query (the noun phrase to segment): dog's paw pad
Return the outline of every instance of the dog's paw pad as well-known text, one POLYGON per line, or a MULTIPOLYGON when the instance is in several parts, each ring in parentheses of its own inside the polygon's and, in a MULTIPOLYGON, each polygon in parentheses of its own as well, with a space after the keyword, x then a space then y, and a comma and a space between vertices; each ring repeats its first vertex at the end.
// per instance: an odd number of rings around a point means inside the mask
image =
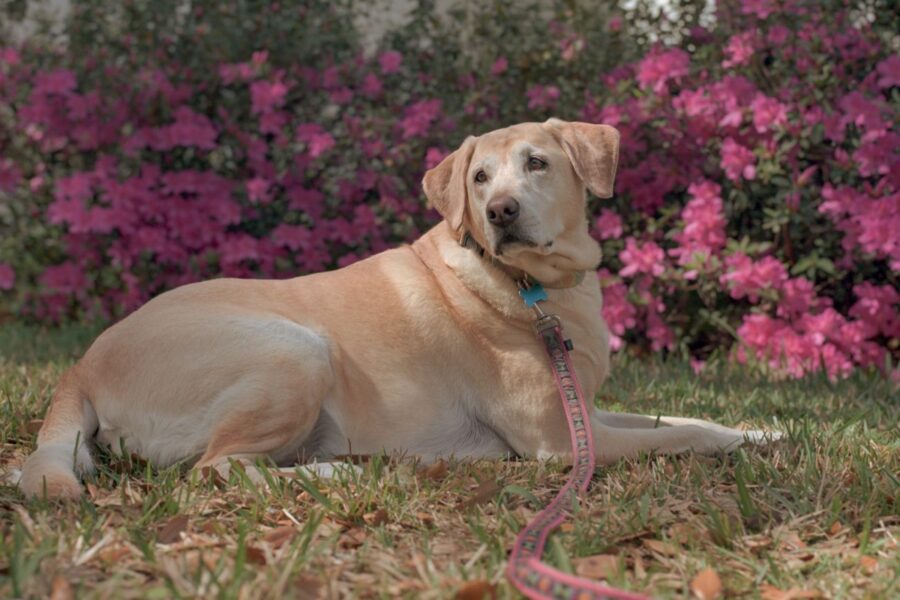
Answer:
POLYGON ((759 445, 773 442, 779 440, 783 437, 783 433, 778 431, 756 430, 747 430, 742 432, 746 442, 759 445))

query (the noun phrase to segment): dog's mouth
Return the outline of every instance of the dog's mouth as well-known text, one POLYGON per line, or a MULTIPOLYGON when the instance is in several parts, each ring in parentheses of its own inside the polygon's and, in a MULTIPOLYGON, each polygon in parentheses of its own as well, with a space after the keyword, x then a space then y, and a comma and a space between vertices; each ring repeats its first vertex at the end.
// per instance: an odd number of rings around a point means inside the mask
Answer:
MULTIPOLYGON (((540 244, 531 239, 521 235, 516 231, 511 229, 502 231, 501 235, 494 245, 494 254, 497 256, 502 256, 505 250, 515 246, 524 246, 530 248, 536 248, 540 244)), ((542 246, 548 247, 552 246, 552 241, 542 246)))

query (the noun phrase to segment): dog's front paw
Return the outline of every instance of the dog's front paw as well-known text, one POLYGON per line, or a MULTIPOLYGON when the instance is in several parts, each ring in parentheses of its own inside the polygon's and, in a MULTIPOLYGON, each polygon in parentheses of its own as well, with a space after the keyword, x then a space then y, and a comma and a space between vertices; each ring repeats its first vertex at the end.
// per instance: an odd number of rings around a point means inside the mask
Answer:
POLYGON ((770 430, 746 430, 742 432, 745 443, 748 443, 756 445, 764 445, 782 439, 784 435, 783 432, 770 430))

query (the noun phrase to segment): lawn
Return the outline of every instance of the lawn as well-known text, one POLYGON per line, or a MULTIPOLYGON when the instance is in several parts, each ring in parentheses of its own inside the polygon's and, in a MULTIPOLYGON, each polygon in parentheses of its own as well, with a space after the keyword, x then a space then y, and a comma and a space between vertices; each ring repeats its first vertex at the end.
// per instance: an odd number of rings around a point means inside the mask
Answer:
MULTIPOLYGON (((347 473, 333 480, 271 476, 270 490, 258 490, 236 471, 229 482, 202 479, 184 469, 157 470, 139 461, 101 457, 99 476, 88 485, 89 497, 80 503, 64 504, 25 500, 14 487, 0 484, 0 597, 111 598, 217 597, 232 598, 326 597, 504 598, 517 596, 503 577, 506 556, 517 531, 554 493, 566 476, 560 465, 521 461, 442 463, 426 468, 382 457, 360 458, 362 473, 347 473)), ((887 598, 900 596, 900 520, 897 502, 900 449, 898 394, 884 379, 860 375, 834 385, 824 378, 780 382, 718 363, 697 376, 682 362, 650 363, 616 359, 611 380, 597 402, 614 410, 702 417, 733 425, 769 426, 787 432, 784 440, 763 448, 744 448, 725 458, 647 456, 598 470, 592 487, 573 520, 551 539, 547 559, 558 567, 661 598, 684 598, 722 585, 725 598, 887 598)), ((87 346, 97 329, 85 326, 51 331, 8 324, 0 327, 0 476, 28 453, 57 378, 87 346)))

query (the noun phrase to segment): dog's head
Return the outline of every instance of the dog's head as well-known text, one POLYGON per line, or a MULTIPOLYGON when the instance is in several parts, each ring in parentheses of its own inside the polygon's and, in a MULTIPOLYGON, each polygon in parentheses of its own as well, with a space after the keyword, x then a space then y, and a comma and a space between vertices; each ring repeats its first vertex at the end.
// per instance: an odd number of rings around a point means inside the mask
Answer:
POLYGON ((490 253, 503 263, 522 270, 546 283, 560 281, 573 272, 596 268, 600 258, 599 246, 589 235, 585 208, 586 188, 603 199, 612 195, 618 156, 619 133, 611 126, 572 122, 551 119, 544 123, 524 123, 466 139, 462 146, 425 174, 423 186, 429 201, 458 234, 466 231, 490 253))

